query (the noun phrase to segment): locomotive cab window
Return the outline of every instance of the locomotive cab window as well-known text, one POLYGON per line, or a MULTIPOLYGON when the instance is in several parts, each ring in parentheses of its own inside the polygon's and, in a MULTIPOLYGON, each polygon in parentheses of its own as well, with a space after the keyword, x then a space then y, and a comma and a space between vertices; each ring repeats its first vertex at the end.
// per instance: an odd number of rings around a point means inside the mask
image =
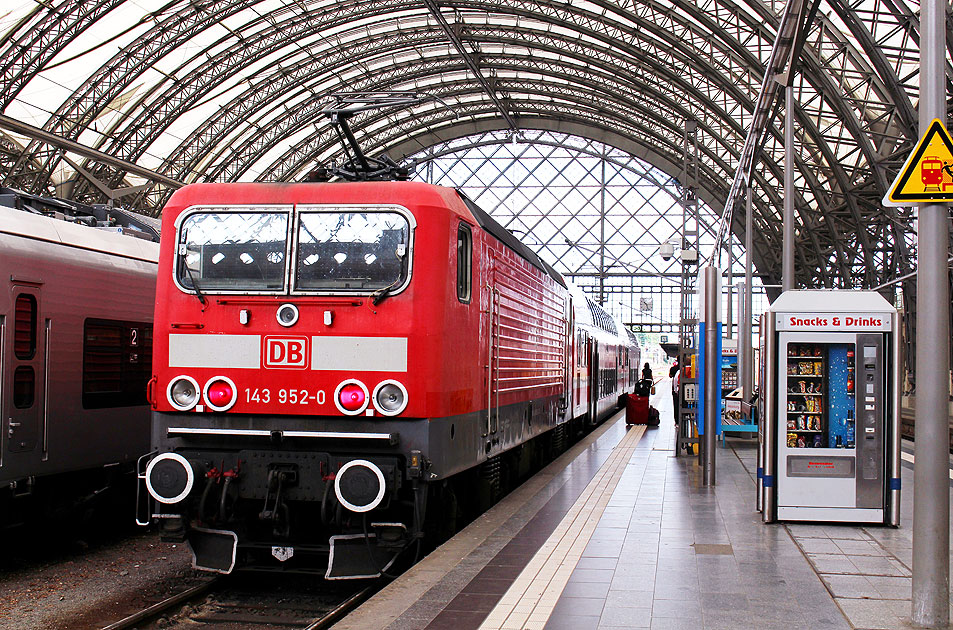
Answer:
POLYGON ((397 211, 389 211, 388 207, 327 207, 301 208, 298 218, 293 287, 298 292, 332 293, 393 294, 399 292, 409 281, 410 270, 412 226, 407 216, 397 211))
POLYGON ((457 296, 460 302, 469 303, 471 298, 472 286, 472 234, 469 225, 461 223, 458 229, 457 240, 457 296))
POLYGON ((176 277, 179 286, 188 291, 215 292, 247 292, 276 293, 284 290, 289 218, 289 212, 264 207, 259 210, 253 208, 229 209, 212 208, 199 210, 186 215, 179 228, 176 277))

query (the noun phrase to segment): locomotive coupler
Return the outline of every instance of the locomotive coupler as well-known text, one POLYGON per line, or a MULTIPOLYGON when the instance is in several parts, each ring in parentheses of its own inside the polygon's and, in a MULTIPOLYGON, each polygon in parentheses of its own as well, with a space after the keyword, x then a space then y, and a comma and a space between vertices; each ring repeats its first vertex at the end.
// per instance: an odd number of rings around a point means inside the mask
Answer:
POLYGON ((165 515, 158 519, 158 524, 161 543, 162 542, 180 543, 186 541, 186 529, 184 519, 179 515, 165 515))
MULTIPOLYGON (((297 468, 293 465, 273 465, 268 472, 268 486, 263 508, 258 517, 262 520, 270 520, 276 523, 275 529, 277 534, 279 529, 277 524, 282 515, 282 511, 288 511, 282 500, 282 491, 285 485, 294 485, 297 481, 297 468)), ((281 529, 286 534, 287 524, 281 529)))

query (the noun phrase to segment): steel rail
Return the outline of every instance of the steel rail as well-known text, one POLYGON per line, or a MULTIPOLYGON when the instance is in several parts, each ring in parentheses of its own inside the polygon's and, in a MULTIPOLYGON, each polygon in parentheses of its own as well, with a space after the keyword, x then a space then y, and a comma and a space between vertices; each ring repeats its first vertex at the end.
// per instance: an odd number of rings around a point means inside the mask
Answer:
POLYGON ((141 622, 154 617, 178 605, 202 595, 222 580, 221 576, 210 579, 203 583, 190 588, 178 594, 156 603, 143 610, 102 628, 101 630, 124 630, 135 627, 141 622))
POLYGON ((373 590, 373 586, 369 586, 350 597, 319 619, 308 625, 302 630, 323 630, 329 627, 349 612, 350 612, 371 595, 373 590))

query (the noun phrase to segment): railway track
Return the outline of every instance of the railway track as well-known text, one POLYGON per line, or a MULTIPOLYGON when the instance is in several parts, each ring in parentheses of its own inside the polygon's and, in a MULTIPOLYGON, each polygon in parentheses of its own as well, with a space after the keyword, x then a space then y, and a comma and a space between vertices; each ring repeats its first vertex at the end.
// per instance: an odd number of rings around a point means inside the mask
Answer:
MULTIPOLYGON (((915 439, 915 434, 914 427, 915 423, 914 418, 914 412, 905 410, 901 414, 901 436, 913 440, 915 439)), ((950 426, 951 431, 950 436, 950 448, 952 454, 953 452, 953 419, 951 419, 950 426)))
POLYGON ((213 578, 107 626, 101 630, 154 630, 181 630, 205 627, 217 630, 254 630, 272 628, 311 630, 323 630, 342 618, 380 588, 379 582, 342 583, 326 581, 322 578, 297 575, 264 576, 259 574, 242 574, 213 578))

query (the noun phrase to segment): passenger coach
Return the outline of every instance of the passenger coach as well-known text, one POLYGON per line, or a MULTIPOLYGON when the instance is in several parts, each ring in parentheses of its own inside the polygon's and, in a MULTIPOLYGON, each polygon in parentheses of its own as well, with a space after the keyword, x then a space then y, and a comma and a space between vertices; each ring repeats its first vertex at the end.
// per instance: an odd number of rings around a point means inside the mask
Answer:
POLYGON ((142 237, 146 232, 114 226, 106 227, 92 215, 72 216, 79 204, 29 195, 4 187, 0 191, 0 277, 5 285, 0 297, 0 525, 22 522, 35 515, 63 514, 98 497, 125 475, 128 490, 133 490, 133 465, 149 448, 149 411, 145 386, 151 375, 152 330, 158 245, 142 237))

